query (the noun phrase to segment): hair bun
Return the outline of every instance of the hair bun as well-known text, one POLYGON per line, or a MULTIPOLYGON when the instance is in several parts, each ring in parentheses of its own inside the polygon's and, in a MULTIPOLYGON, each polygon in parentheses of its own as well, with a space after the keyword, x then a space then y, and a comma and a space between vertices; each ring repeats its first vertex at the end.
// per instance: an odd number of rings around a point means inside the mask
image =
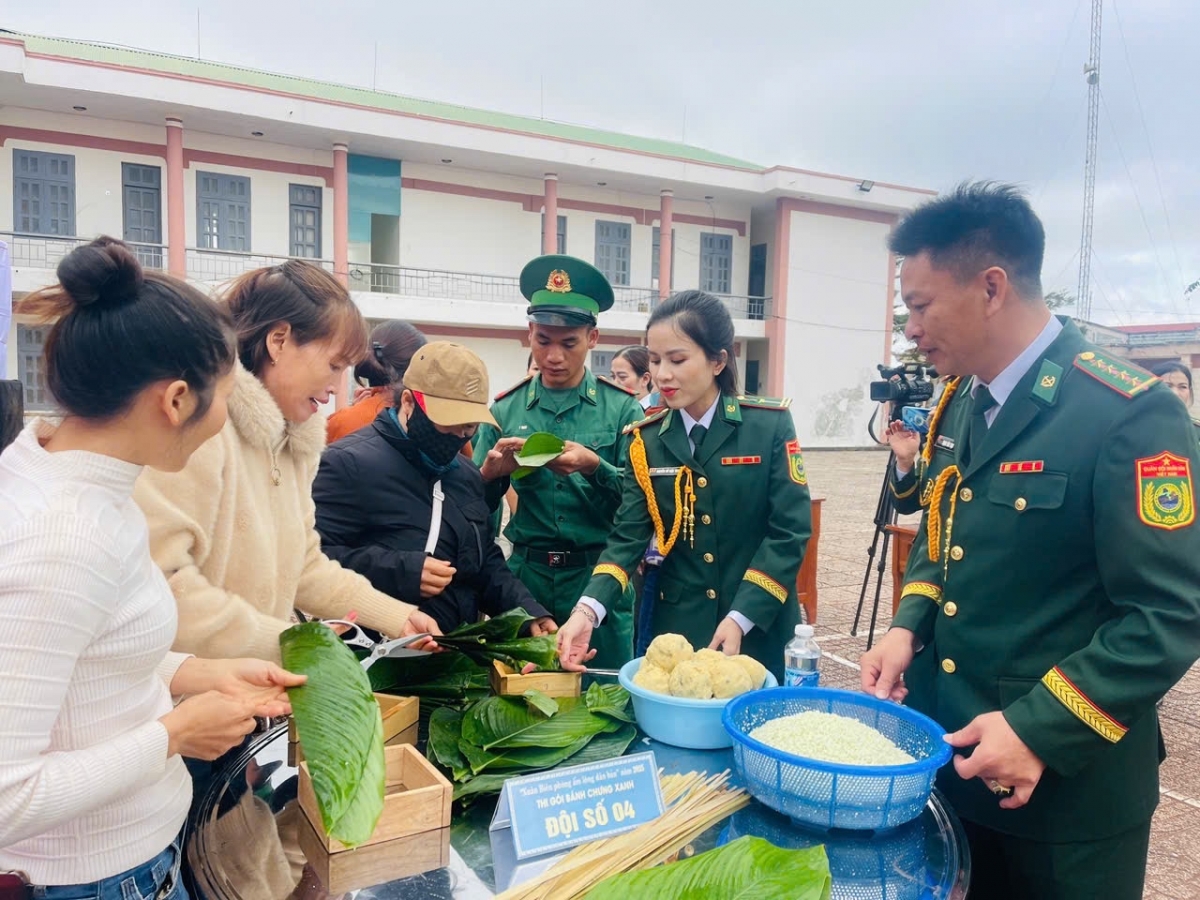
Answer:
POLYGON ((131 248, 123 242, 110 237, 100 237, 91 243, 78 247, 62 259, 57 268, 58 281, 77 307, 118 304, 134 299, 143 282, 142 268, 131 248))

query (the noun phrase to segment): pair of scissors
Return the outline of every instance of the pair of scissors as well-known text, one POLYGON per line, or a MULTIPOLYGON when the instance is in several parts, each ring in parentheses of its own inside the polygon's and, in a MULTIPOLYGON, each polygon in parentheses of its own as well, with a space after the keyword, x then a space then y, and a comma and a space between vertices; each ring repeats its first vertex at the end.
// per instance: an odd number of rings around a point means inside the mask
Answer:
POLYGON ((382 659, 427 656, 431 655, 430 651, 414 649, 410 646, 433 636, 429 633, 421 633, 381 642, 375 645, 370 655, 362 660, 363 670, 369 670, 373 664, 382 659))

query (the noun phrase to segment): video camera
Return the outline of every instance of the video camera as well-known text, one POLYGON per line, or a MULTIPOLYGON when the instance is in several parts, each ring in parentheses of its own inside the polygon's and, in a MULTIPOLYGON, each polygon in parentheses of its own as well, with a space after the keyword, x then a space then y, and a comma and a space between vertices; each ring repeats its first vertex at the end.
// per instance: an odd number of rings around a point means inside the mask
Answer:
POLYGON ((939 375, 931 366, 907 363, 888 368, 881 364, 877 366, 882 380, 871 382, 869 386, 871 400, 879 403, 887 402, 891 403, 890 420, 897 421, 902 419, 902 411, 905 406, 912 406, 925 403, 933 397, 935 385, 934 381, 939 375))

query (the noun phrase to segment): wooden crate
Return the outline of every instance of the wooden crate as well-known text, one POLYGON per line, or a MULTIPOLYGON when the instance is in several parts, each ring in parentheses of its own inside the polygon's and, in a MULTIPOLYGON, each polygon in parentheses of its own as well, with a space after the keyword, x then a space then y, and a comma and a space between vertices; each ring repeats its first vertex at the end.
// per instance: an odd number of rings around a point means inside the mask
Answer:
POLYGON ((404 837, 363 846, 353 850, 333 851, 326 847, 318 828, 301 815, 298 825, 299 845, 311 867, 330 895, 338 895, 350 891, 382 884, 448 866, 450 861, 450 827, 444 827, 404 837))
POLYGON ((580 673, 557 672, 536 672, 526 675, 522 675, 500 661, 493 661, 490 677, 491 685, 494 692, 499 695, 519 696, 531 689, 537 690, 551 697, 579 697, 581 693, 581 685, 582 677, 580 673))
MULTIPOLYGON (((385 746, 386 786, 383 812, 373 834, 360 848, 449 826, 453 791, 450 782, 411 744, 385 746)), ((300 765, 299 802, 302 810, 325 848, 333 853, 348 850, 340 841, 325 834, 307 763, 303 761, 300 765)))
MULTIPOLYGON (((383 726, 384 743, 388 746, 405 743, 414 745, 418 742, 419 697, 402 697, 381 693, 375 693, 375 697, 380 707, 383 726)), ((299 742, 294 718, 289 720, 288 764, 294 767, 305 759, 299 742)))

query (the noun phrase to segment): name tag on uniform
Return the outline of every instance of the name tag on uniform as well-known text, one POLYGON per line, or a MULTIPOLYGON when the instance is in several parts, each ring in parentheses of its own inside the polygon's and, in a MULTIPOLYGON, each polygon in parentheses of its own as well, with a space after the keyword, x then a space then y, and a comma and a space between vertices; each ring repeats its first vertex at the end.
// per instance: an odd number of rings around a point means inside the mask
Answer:
POLYGON ((935 447, 952 451, 955 447, 955 443, 954 439, 944 435, 938 435, 935 441, 935 447))
POLYGON ((740 465, 756 465, 761 463, 761 456, 741 456, 739 457, 725 457, 721 458, 721 465, 725 466, 740 465))
POLYGON ((677 467, 650 467, 648 470, 650 476, 673 476, 679 473, 681 467, 675 466, 677 467))
POLYGON ((1033 461, 1022 461, 1006 462, 1001 464, 999 470, 1000 474, 1037 473, 1043 472, 1044 468, 1044 461, 1040 460, 1033 461))

